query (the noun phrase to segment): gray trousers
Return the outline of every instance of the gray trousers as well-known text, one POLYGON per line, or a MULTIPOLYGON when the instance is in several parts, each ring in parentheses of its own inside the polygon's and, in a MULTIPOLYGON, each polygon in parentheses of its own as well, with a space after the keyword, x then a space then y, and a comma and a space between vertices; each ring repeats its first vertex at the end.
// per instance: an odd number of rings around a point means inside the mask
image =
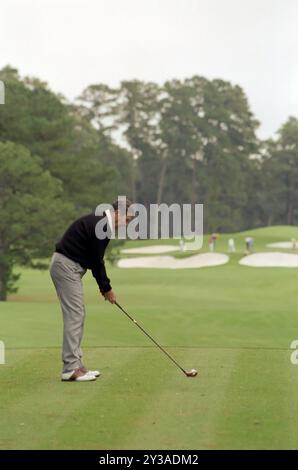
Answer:
POLYGON ((80 264, 73 261, 63 255, 58 253, 54 253, 50 265, 50 272, 60 303, 63 316, 64 329, 63 332, 63 347, 62 352, 63 368, 63 372, 69 372, 77 368, 83 367, 82 358, 81 342, 83 334, 85 311, 83 293, 82 278, 86 271, 80 264))

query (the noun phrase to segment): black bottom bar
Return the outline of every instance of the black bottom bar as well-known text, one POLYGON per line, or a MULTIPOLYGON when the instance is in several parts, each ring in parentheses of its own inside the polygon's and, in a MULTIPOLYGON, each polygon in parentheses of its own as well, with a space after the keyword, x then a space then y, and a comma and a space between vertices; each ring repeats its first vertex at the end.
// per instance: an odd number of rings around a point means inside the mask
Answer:
POLYGON ((0 467, 5 468, 2 464, 12 464, 19 465, 30 464, 32 468, 36 467, 58 465, 64 464, 72 467, 97 468, 103 465, 116 466, 122 468, 135 468, 140 466, 153 465, 159 466, 172 465, 195 466, 195 468, 207 468, 215 464, 228 465, 231 467, 243 464, 273 464, 298 463, 298 455, 297 451, 229 451, 214 450, 210 451, 190 450, 185 451, 149 450, 129 450, 105 451, 101 450, 83 451, 35 451, 31 450, 25 451, 6 451, 4 450, 0 452, 0 467))

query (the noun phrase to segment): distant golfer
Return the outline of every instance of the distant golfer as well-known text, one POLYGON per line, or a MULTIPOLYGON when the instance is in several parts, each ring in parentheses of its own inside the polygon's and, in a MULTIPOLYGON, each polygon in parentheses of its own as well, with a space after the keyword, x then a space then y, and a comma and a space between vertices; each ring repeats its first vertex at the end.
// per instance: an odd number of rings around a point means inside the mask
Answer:
POLYGON ((251 237, 246 237, 245 240, 246 250, 246 254, 248 254, 252 253, 253 249, 254 239, 251 237))
POLYGON ((218 234, 214 233, 210 236, 210 237, 208 241, 209 249, 210 252, 214 252, 215 251, 216 243, 218 236, 218 234))
POLYGON ((124 207, 119 208, 118 201, 113 204, 113 211, 106 210, 103 216, 97 216, 92 213, 82 217, 72 223, 56 246, 56 250, 51 260, 50 273, 62 308, 64 326, 62 358, 63 362, 62 381, 93 381, 100 375, 100 371, 89 371, 84 365, 82 359, 82 352, 80 347, 83 335, 85 312, 83 293, 82 278, 89 268, 98 285, 100 292, 106 300, 113 304, 116 300, 116 296, 112 288, 106 272, 104 261, 104 253, 114 229, 128 224, 130 219, 127 212, 131 202, 127 200, 124 207), (98 239, 95 229, 99 222, 104 227, 107 235, 104 239, 98 239))
POLYGON ((186 250, 186 245, 184 240, 182 239, 180 239, 179 242, 179 246, 180 252, 185 252, 186 250))
POLYGON ((228 252, 233 253, 235 253, 236 249, 235 242, 233 238, 229 238, 228 241, 228 252))

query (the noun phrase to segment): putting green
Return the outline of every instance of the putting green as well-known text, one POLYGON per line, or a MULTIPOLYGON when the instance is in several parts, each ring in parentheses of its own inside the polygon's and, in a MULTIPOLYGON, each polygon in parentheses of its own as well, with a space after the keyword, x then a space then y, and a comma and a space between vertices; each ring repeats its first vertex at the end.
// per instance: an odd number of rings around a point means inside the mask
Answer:
MULTIPOLYGON (((47 272, 23 270, 19 293, 0 305, 0 339, 6 344, 6 365, 0 365, 0 449, 127 449, 131 448, 160 449, 297 449, 298 367, 291 364, 289 347, 292 339, 298 339, 297 316, 297 296, 298 270, 248 268, 237 264, 243 253, 238 250, 227 265, 199 270, 147 270, 108 268, 119 301, 187 369, 199 369, 199 377, 188 380, 114 307, 98 298, 95 282, 89 274, 84 281, 87 307, 87 317, 83 347, 87 367, 101 369, 102 377, 93 383, 63 383, 59 381, 60 361, 61 317, 55 294, 47 272)), ((256 234, 256 246, 264 252, 266 244, 298 235, 285 234, 284 227, 278 236, 272 228, 256 234)), ((219 251, 223 251, 228 236, 220 236, 219 251)), ((243 241, 243 234, 236 234, 235 240, 243 241)))

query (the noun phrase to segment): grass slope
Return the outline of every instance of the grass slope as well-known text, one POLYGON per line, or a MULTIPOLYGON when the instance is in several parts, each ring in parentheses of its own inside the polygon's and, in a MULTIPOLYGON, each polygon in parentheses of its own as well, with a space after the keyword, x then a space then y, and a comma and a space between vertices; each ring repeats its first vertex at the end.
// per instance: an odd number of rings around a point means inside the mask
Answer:
MULTIPOLYGON (((228 233, 220 234, 216 244, 216 250, 222 252, 228 252, 228 239, 232 237, 235 241, 236 247, 236 252, 242 255, 245 251, 245 237, 249 236, 254 238, 254 249, 265 251, 272 251, 272 248, 265 246, 270 243, 285 241, 290 241, 294 238, 298 241, 298 227, 292 226, 271 226, 230 234, 228 233)), ((150 245, 160 245, 164 244, 169 245, 177 245, 178 256, 181 256, 179 252, 179 244, 177 239, 171 239, 169 240, 149 240, 127 241, 124 248, 140 247, 150 245)), ((208 240, 211 234, 203 235, 203 245, 201 251, 208 251, 208 240)), ((194 253, 188 252, 190 253, 182 254, 182 256, 190 256, 194 253)), ((177 253, 169 253, 170 256, 177 256, 177 253)), ((284 251, 292 252, 291 248, 290 250, 281 250, 284 251)))

